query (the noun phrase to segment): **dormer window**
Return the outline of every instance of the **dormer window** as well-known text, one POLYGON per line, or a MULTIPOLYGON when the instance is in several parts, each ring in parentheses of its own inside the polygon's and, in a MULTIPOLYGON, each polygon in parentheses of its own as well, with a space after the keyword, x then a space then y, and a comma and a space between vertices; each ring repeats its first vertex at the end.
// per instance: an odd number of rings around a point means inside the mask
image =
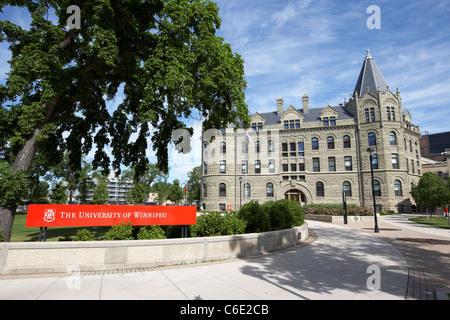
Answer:
POLYGON ((262 131, 263 129, 263 124, 261 123, 252 123, 251 128, 252 126, 252 131, 262 131))

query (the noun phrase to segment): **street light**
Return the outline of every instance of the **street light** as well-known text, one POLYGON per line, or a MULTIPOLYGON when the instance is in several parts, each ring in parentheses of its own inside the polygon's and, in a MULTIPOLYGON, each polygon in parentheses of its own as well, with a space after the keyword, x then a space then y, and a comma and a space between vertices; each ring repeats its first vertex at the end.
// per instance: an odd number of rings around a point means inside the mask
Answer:
POLYGON ((372 193, 373 203, 374 213, 375 227, 374 231, 375 233, 379 233, 378 222, 377 224, 376 205, 375 193, 374 184, 373 165, 373 157, 372 152, 374 152, 374 148, 373 147, 369 147, 367 150, 370 154, 370 161, 372 188, 372 193))
POLYGON ((241 188, 242 190, 242 177, 239 177, 240 187, 240 209, 242 206, 242 193, 241 188))

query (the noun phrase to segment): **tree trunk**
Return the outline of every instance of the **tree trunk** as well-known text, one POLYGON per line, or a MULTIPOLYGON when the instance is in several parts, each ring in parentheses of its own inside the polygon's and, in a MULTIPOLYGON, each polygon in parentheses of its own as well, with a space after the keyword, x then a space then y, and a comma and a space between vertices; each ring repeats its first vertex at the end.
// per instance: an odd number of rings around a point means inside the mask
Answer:
MULTIPOLYGON (((23 145, 17 155, 13 164, 14 172, 21 170, 27 171, 30 167, 38 145, 36 139, 42 130, 40 128, 36 128, 23 145)), ((3 236, 5 242, 9 242, 11 237, 11 233, 15 215, 17 207, 17 205, 12 206, 8 207, 0 205, 0 229, 2 229, 3 236)))

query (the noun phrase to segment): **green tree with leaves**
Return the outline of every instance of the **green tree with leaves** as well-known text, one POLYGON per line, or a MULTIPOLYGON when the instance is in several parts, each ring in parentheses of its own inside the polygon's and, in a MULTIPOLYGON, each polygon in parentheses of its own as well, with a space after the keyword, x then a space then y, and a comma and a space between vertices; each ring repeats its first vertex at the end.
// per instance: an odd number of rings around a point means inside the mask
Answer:
POLYGON ((170 186, 167 198, 171 201, 175 203, 177 203, 182 200, 184 199, 184 191, 182 187, 181 188, 180 183, 178 179, 175 179, 172 183, 172 185, 170 186))
POLYGON ((64 204, 68 199, 68 197, 66 193, 67 189, 66 185, 65 187, 61 182, 58 182, 53 189, 50 198, 52 203, 55 204, 64 204))
POLYGON ((95 178, 97 182, 94 187, 93 189, 93 193, 91 203, 94 204, 98 204, 100 205, 107 204, 109 200, 109 191, 107 185, 108 180, 107 177, 99 173, 95 173, 95 178))
MULTIPOLYGON (((419 181, 417 185, 413 186, 411 194, 417 204, 426 207, 427 217, 428 217, 429 208, 433 210, 437 207, 446 205, 448 197, 448 189, 445 184, 443 180, 435 173, 428 172, 423 174, 419 181)), ((432 219, 432 213, 431 216, 432 219)))
POLYGON ((200 201, 201 183, 201 166, 195 166, 188 174, 188 178, 187 189, 188 193, 187 197, 188 199, 188 203, 198 202, 200 201))
MULTIPOLYGON (((70 167, 81 168, 81 154, 87 154, 96 145, 93 168, 101 167, 107 173, 110 165, 118 171, 121 165, 134 165, 138 176, 144 172, 148 161, 146 153, 150 137, 161 170, 168 171, 168 146, 172 139, 172 130, 187 127, 182 121, 196 110, 203 119, 204 129, 225 127, 228 123, 249 122, 248 109, 245 103, 244 61, 216 33, 221 23, 217 4, 207 0, 180 0, 126 1, 118 0, 100 1, 96 0, 76 1, 81 13, 80 29, 69 29, 67 8, 73 1, 4 0, 0 2, 0 11, 7 5, 27 9, 31 16, 31 27, 24 29, 8 20, 0 21, 0 41, 9 43, 11 58, 6 85, 0 86, 0 153, 11 168, 13 176, 27 174, 36 153, 46 159, 46 165, 50 166, 60 162, 64 153, 70 151, 70 167), (107 110, 107 102, 117 96, 119 89, 123 89, 124 100, 112 113, 107 110), (105 150, 106 144, 112 148, 113 163, 105 150)), ((0 210, 0 223, 6 242, 9 240, 18 198, 13 201, 3 201, 0 210)))

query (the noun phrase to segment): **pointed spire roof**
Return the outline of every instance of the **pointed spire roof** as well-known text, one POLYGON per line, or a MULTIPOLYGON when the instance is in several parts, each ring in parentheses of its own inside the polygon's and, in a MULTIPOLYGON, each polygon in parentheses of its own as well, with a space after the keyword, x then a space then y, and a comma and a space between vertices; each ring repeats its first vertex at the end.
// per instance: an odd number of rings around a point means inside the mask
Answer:
POLYGON ((364 95, 367 91, 373 94, 377 93, 379 88, 381 92, 388 92, 388 87, 387 83, 384 78, 370 53, 370 50, 367 50, 366 58, 365 58, 353 95, 354 97, 356 93, 360 96, 364 95))

